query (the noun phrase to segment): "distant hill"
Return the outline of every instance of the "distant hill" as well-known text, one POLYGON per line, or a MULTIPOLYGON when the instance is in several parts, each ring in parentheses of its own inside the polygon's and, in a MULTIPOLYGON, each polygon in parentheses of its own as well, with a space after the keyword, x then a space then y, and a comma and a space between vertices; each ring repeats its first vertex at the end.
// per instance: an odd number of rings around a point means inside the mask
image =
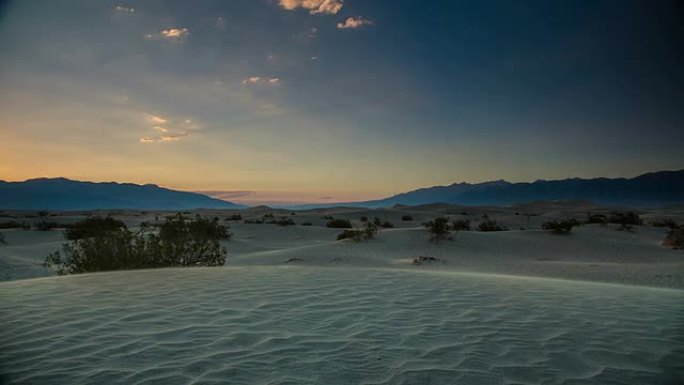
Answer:
POLYGON ((661 206, 684 202, 684 170, 679 171, 665 171, 644 174, 631 179, 621 178, 611 179, 607 178, 585 179, 577 178, 551 181, 539 180, 532 183, 512 183, 501 180, 476 184, 458 183, 447 186, 438 186, 420 189, 396 195, 385 199, 354 203, 366 207, 385 207, 397 204, 416 205, 440 202, 472 206, 491 205, 501 206, 534 201, 573 200, 583 200, 602 205, 643 207, 648 206, 661 206))
POLYGON ((63 178, 41 178, 18 182, 10 182, 0 181, 0 209, 35 210, 84 210, 105 209, 186 210, 200 208, 227 209, 244 207, 233 203, 213 198, 197 193, 178 191, 165 188, 150 184, 142 185, 110 182, 100 183, 76 181, 63 178))
POLYGON ((338 206, 346 207, 353 206, 372 208, 389 207, 397 204, 414 206, 436 203, 444 203, 468 206, 506 206, 522 203, 540 201, 581 200, 604 206, 646 207, 658 207, 684 203, 684 170, 647 173, 631 179, 621 178, 611 179, 607 178, 585 179, 576 178, 550 181, 540 180, 530 183, 512 183, 502 180, 476 184, 458 183, 446 186, 438 186, 423 188, 392 196, 384 199, 356 202, 335 203, 320 205, 300 205, 295 208, 331 207, 338 206))

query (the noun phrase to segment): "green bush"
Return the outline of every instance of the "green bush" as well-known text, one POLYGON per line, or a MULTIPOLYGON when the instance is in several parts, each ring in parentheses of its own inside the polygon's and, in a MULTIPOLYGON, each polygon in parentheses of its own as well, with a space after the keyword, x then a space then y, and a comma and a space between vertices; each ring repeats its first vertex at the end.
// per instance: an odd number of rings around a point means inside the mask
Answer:
POLYGON ((283 217, 277 220, 273 220, 268 223, 273 224, 275 224, 281 226, 289 226, 294 225, 296 224, 292 218, 288 217, 283 217))
POLYGON ((74 240, 94 237, 106 234, 108 232, 117 231, 127 227, 124 223, 109 216, 103 218, 99 216, 94 216, 75 223, 68 228, 65 232, 65 238, 68 240, 74 240))
POLYGON ((357 242, 374 239, 377 234, 378 230, 377 226, 371 223, 367 223, 365 227, 360 229, 356 228, 352 229, 346 229, 341 233, 337 236, 337 240, 351 239, 357 242))
POLYGON ((675 249, 684 249, 684 228, 680 227, 672 227, 668 232, 668 234, 663 243, 665 246, 674 248, 675 249))
POLYGON ((454 220, 452 224, 452 229, 455 231, 470 231, 471 229, 471 225, 470 220, 454 220))
POLYGON ((226 250, 220 244, 219 240, 231 238, 228 228, 220 223, 217 218, 207 219, 198 216, 193 220, 179 214, 167 218, 165 223, 159 225, 157 233, 148 226, 134 233, 124 226, 115 230, 101 232, 91 237, 73 240, 63 244, 61 250, 47 256, 44 263, 45 268, 55 269, 58 274, 75 274, 100 271, 121 270, 148 268, 192 266, 220 266, 226 263, 226 250))
POLYGON ((652 226, 657 227, 666 227, 671 229, 679 227, 677 223, 672 219, 671 218, 667 218, 661 221, 656 221, 652 222, 652 226))
POLYGON ((501 225, 495 220, 491 219, 486 215, 484 215, 483 220, 479 223, 478 228, 480 231, 485 232, 502 231, 506 231, 508 230, 505 226, 501 225))
POLYGON ((25 230, 29 230, 31 226, 28 222, 8 221, 4 222, 0 222, 0 229, 12 229, 19 228, 25 230))
POLYGON ((348 219, 344 219, 338 218, 336 219, 332 219, 327 222, 326 227, 331 228, 353 228, 351 223, 348 219))
POLYGON ((55 222, 47 221, 49 220, 43 218, 35 222, 33 226, 35 230, 42 231, 49 231, 55 228, 59 227, 59 224, 55 222))
POLYGON ((634 212, 624 212, 626 213, 618 212, 613 212, 608 219, 608 223, 620 224, 625 226, 630 225, 642 225, 643 222, 639 215, 634 212))
POLYGON ((572 228, 579 225, 579 223, 576 219, 572 218, 573 219, 568 219, 557 221, 548 221, 543 223, 541 227, 544 231, 549 231, 555 234, 569 234, 572 230, 572 228))
POLYGON ((439 217, 424 223, 424 226, 432 236, 432 240, 439 240, 447 238, 450 232, 449 218, 445 217, 439 217))
POLYGON ((608 223, 608 219, 605 215, 588 213, 587 216, 587 222, 585 223, 592 224, 599 224, 604 225, 608 223))

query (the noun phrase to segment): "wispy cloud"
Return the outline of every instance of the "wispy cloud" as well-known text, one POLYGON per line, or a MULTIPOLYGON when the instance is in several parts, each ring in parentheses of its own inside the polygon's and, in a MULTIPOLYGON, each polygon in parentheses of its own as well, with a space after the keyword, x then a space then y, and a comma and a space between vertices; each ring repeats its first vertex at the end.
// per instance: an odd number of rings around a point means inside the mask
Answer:
POLYGON ((244 85, 251 84, 255 84, 261 81, 261 77, 257 76, 253 76, 245 79, 240 82, 244 85))
POLYGON ((337 29, 355 29, 367 25, 371 25, 374 23, 370 20, 359 17, 349 17, 343 22, 337 23, 337 29))
POLYGON ((149 128, 159 132, 159 136, 144 136, 139 139, 139 143, 147 144, 156 143, 163 143, 176 142, 189 135, 191 132, 195 132, 200 129, 200 126, 195 123, 190 119, 180 119, 174 120, 157 115, 151 114, 146 114, 145 120, 150 124, 149 128))
POLYGON ((157 125, 163 124, 167 122, 167 119, 164 119, 163 117, 156 115, 149 114, 148 113, 147 118, 148 121, 157 125))
POLYGON ((308 10, 310 14, 337 14, 343 6, 343 0, 279 0, 279 5, 286 10, 294 10, 298 8, 302 8, 308 10))
POLYGON ((149 40, 159 40, 163 39, 175 42, 184 42, 190 33, 190 31, 186 28, 169 28, 171 29, 166 29, 154 34, 146 34, 145 38, 149 40))
POLYGON ((116 6, 114 9, 115 12, 120 13, 129 14, 133 14, 137 11, 134 8, 122 6, 116 6))
POLYGON ((259 76, 251 76, 241 81, 241 84, 246 85, 250 85, 265 84, 273 86, 277 85, 281 82, 280 78, 275 77, 271 78, 267 78, 259 76))

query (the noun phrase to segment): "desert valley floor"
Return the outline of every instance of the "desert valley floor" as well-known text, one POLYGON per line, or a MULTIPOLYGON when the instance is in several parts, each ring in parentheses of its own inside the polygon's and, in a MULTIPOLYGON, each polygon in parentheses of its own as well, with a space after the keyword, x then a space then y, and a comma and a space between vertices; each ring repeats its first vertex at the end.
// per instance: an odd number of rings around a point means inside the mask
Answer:
MULTIPOLYGON (((645 225, 619 232, 616 225, 585 224, 568 235, 555 235, 539 230, 543 220, 572 217, 582 219, 596 207, 547 203, 503 208, 468 208, 440 205, 373 210, 342 208, 293 212, 262 207, 238 211, 200 211, 204 215, 226 219, 239 212, 244 218, 291 217, 296 225, 284 226, 227 221, 234 236, 223 243, 230 255, 225 267, 123 271, 58 277, 41 267, 42 260, 64 242, 61 231, 1 230, 6 242, 0 248, 0 297, 0 383, 41 384, 203 384, 207 383, 274 384, 676 384, 684 382, 684 253, 661 245, 667 230, 648 224, 664 218, 684 220, 684 209, 641 211, 645 225), (434 243, 420 223, 440 215, 470 219, 475 225, 484 213, 510 229, 502 232, 460 231, 447 240, 434 243), (394 228, 383 229, 370 241, 335 240, 341 230, 324 227, 328 217, 351 219, 358 226, 361 215, 392 222, 394 228), (413 264, 418 256, 436 258, 431 263, 413 264)), ((110 213, 133 227, 170 213, 120 211, 110 213)), ((52 213, 54 222, 71 223, 92 213, 52 213)), ((5 212, 0 220, 34 220, 32 212, 5 212)))

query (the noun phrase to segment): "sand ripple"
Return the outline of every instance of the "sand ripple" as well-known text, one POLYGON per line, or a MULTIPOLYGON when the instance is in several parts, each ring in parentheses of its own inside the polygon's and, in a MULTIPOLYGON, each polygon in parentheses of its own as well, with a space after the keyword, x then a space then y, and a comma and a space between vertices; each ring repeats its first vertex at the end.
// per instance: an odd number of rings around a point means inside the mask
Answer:
POLYGON ((0 283, 0 383, 35 384, 542 384, 675 384, 684 382, 684 291, 551 280, 379 269, 309 268, 294 266, 166 270, 97 274, 0 283))

